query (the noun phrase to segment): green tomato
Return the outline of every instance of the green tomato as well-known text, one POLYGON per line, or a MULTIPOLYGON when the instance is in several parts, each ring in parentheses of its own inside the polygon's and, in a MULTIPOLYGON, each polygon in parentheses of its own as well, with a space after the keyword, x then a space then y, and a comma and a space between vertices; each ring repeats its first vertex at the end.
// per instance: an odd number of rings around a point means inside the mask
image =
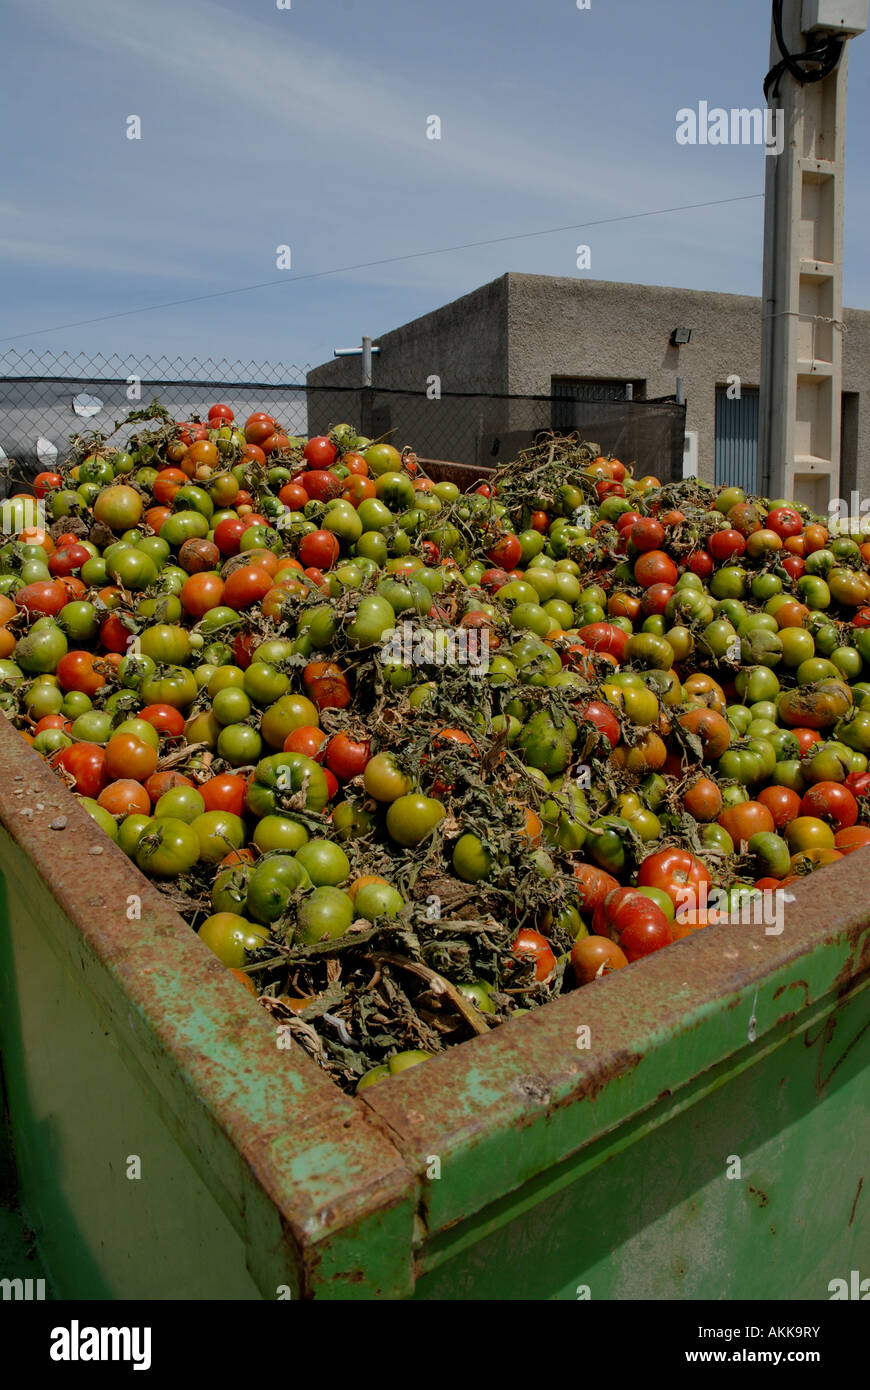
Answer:
POLYGON ((284 851, 294 854, 308 842, 308 832, 302 823, 285 816, 275 815, 267 815, 259 820, 253 834, 252 843, 264 854, 270 851, 284 851))
POLYGON ((191 824, 205 812, 205 802, 201 794, 195 787, 180 785, 169 789, 159 798, 154 809, 155 817, 170 817, 191 824))
POLYGON ((346 894, 335 886, 321 886, 316 888, 302 901, 297 914, 297 927, 294 940, 302 944, 312 945, 322 940, 343 936, 354 920, 354 905, 346 894))
POLYGON ((183 712, 192 704, 198 692, 198 687, 194 674, 188 669, 180 666, 170 665, 144 677, 139 684, 139 694, 144 704, 162 703, 169 704, 183 712))
MULTIPOLYGON (((233 767, 242 767, 257 762, 262 753, 262 738, 257 729, 247 724, 236 722, 222 727, 217 739, 216 747, 218 755, 225 760, 233 767)), ((243 692, 228 689, 215 697, 217 702, 242 696, 250 709, 250 704, 243 692)))
POLYGON ((190 655, 190 640, 186 629, 178 625, 166 623, 159 623, 144 629, 139 636, 139 649, 141 654, 154 660, 156 664, 180 667, 186 663, 190 655))
POLYGON ((350 871, 350 863, 343 850, 335 843, 322 839, 311 839, 298 850, 296 856, 297 861, 307 872, 311 881, 316 887, 327 886, 337 886, 348 878, 350 871))
POLYGON ((230 812, 217 810, 204 812, 194 819, 189 828, 196 838, 198 849, 198 858, 206 863, 216 864, 230 852, 241 848, 245 842, 245 826, 240 817, 230 812))
POLYGON ((129 858, 134 858, 140 842, 143 836, 154 821, 153 817, 137 813, 126 815, 118 827, 118 845, 129 858))
POLYGON ((356 916, 372 922, 383 915, 395 919, 405 907, 405 901, 400 893, 389 883, 372 882, 359 887, 354 898, 354 907, 356 916))
POLYGON ((119 549, 110 547, 115 552, 110 560, 107 559, 107 577, 133 592, 142 591, 154 583, 157 577, 157 567, 153 559, 141 550, 131 546, 126 546, 119 549))
POLYGON ((205 538, 209 530, 209 520, 197 510, 182 510, 175 513, 164 522, 158 535, 174 549, 180 548, 186 540, 196 538, 205 538))
POLYGON ((307 891, 312 885, 303 866, 290 855, 276 855, 265 858, 250 874, 247 883, 246 910, 257 922, 268 923, 276 921, 287 912, 295 895, 300 891, 307 891))
POLYGON ((15 661, 22 671, 29 674, 49 673, 54 672, 61 658, 67 653, 68 647, 66 636, 62 630, 52 619, 44 618, 36 621, 26 635, 19 639, 15 648, 15 661))
POLYGON ((200 842, 192 826, 174 817, 163 820, 153 820, 147 831, 140 839, 135 854, 136 864, 144 872, 158 878, 174 878, 189 871, 200 857, 200 842))
POLYGON ((453 848, 452 863, 456 876, 464 882, 475 883, 488 878, 491 872, 493 864, 492 857, 478 836, 467 832, 459 838, 453 848))
POLYGON ((209 917, 203 922, 198 931, 199 937, 228 968, 240 969, 247 964, 249 954, 262 948, 268 942, 268 931, 262 926, 231 912, 220 912, 209 917))
POLYGON ((113 733, 111 713, 93 709, 78 716, 72 724, 71 733, 73 738, 95 743, 104 746, 113 733))
POLYGON ((57 621, 68 637, 77 643, 90 642, 96 635, 100 626, 100 617, 96 608, 92 603, 82 600, 75 600, 66 604, 58 615, 57 621))
POLYGON ((417 846, 429 837, 447 814, 446 809, 439 800, 417 793, 408 793, 391 802, 386 817, 387 830, 394 842, 406 848, 417 846))

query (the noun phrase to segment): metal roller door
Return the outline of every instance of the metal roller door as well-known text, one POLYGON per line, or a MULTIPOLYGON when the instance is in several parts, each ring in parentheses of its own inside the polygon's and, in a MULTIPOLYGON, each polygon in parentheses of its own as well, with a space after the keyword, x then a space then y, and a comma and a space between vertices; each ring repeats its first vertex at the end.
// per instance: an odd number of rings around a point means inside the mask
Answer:
POLYGON ((750 494, 758 491, 758 482, 759 392, 757 388, 742 388, 740 399, 728 399, 726 387, 718 387, 716 393, 715 428, 715 483, 719 486, 737 486, 750 494))

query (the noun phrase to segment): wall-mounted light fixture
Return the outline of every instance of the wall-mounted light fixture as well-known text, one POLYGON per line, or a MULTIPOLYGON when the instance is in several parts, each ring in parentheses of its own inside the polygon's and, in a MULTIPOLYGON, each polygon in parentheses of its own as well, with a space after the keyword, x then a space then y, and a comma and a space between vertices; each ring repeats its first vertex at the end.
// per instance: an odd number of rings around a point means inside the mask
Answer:
POLYGON ((671 333, 671 344, 677 346, 687 344, 691 341, 692 329, 685 327, 678 327, 671 333))

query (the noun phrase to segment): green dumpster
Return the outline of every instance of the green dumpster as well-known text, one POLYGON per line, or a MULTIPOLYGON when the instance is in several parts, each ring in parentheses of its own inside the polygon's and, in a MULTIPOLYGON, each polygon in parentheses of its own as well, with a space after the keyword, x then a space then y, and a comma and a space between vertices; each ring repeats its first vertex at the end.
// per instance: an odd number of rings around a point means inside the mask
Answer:
POLYGON ((0 1026, 6 1101, 24 1210, 57 1295, 85 1299, 827 1299, 829 1282, 870 1266, 870 1193, 864 1180, 870 1128, 867 1081, 870 1064, 870 938, 865 855, 854 853, 818 880, 795 886, 781 925, 713 926, 617 975, 583 988, 353 1099, 341 1093, 220 965, 154 886, 105 838, 51 770, 0 719, 0 1026))

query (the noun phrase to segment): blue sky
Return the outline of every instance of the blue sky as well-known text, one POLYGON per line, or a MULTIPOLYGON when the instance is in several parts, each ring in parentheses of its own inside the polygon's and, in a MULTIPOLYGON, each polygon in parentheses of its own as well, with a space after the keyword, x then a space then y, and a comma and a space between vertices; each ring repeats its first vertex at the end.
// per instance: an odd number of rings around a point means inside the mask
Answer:
MULTIPOLYGON (((575 276, 577 242, 592 246, 592 278, 759 293, 763 200, 526 239, 291 283, 292 277, 462 243, 763 191, 765 158, 759 147, 678 146, 675 113, 704 99, 714 106, 760 106, 769 48, 769 6, 761 0, 593 0, 587 12, 564 0, 294 0, 287 11, 272 0, 5 0, 3 120, 7 133, 0 211, 1 338, 48 329, 0 348, 316 363, 368 332, 378 335, 509 270, 575 276), (62 324, 275 279, 281 283, 249 292, 70 328, 62 324), (426 118, 436 113, 442 121, 441 141, 426 140, 426 118), (292 247, 292 271, 276 270, 277 245, 292 247), (130 114, 142 118, 141 141, 124 135, 130 114)), ((863 255, 870 204, 870 36, 850 44, 844 301, 870 309, 870 270, 863 255)))

